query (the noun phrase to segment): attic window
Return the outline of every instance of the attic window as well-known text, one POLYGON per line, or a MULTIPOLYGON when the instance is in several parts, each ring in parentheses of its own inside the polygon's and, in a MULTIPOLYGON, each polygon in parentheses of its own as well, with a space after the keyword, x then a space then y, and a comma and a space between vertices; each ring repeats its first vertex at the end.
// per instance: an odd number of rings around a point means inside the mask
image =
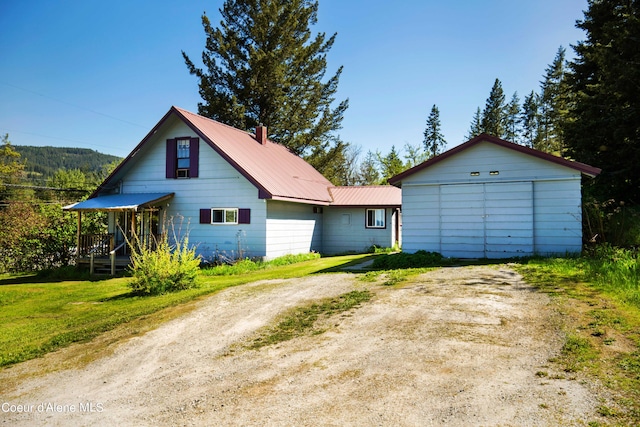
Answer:
POLYGON ((470 176, 480 176, 480 172, 478 171, 474 171, 470 173, 470 176))
POLYGON ((177 178, 188 178, 190 170, 190 141, 189 137, 184 139, 177 139, 177 178))
POLYGON ((181 137, 180 138, 168 139, 166 147, 166 178, 194 178, 198 177, 199 149, 199 138, 181 137))

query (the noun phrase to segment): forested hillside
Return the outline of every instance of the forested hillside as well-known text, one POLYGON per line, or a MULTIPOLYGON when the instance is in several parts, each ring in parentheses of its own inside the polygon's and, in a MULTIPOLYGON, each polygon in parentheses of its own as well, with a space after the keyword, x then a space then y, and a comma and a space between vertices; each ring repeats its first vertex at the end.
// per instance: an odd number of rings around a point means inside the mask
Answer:
POLYGON ((98 152, 94 150, 82 148, 58 147, 47 146, 43 147, 13 145, 14 149, 21 155, 20 159, 25 162, 25 173, 27 180, 35 182, 45 182, 55 174, 59 169, 66 170, 78 169, 86 174, 91 175, 91 174, 100 175, 106 166, 116 161, 121 161, 119 157, 98 152))

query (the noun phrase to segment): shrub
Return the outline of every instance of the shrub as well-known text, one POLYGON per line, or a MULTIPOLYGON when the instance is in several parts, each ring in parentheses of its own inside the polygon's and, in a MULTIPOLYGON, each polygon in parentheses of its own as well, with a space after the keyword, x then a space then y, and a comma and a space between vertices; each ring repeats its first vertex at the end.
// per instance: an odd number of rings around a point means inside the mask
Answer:
POLYGON ((196 279, 199 272, 200 259, 196 256, 195 248, 189 248, 188 241, 188 232, 180 240, 176 237, 172 221, 171 230, 173 231, 175 244, 170 244, 166 232, 159 240, 143 241, 137 235, 133 235, 133 242, 129 242, 131 249, 131 264, 130 268, 133 278, 129 285, 134 293, 144 295, 155 295, 187 289, 197 286, 196 279))
POLYGON ((440 266, 445 265, 450 262, 439 253, 435 252, 429 252, 422 250, 420 250, 414 253, 397 253, 379 257, 374 260, 373 267, 377 269, 390 269, 413 268, 418 268, 440 266))

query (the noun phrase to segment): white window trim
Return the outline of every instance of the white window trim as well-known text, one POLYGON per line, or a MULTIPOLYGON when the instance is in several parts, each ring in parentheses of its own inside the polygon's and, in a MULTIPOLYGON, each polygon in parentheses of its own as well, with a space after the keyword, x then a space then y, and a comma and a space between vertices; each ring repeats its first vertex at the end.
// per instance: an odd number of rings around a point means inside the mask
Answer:
POLYGON ((239 214, 239 209, 237 208, 211 208, 211 224, 214 225, 234 225, 238 224, 239 214), (223 221, 221 222, 214 222, 214 211, 223 211, 223 221), (235 222, 228 222, 226 221, 227 217, 227 212, 228 212, 232 210, 235 214, 235 222))
MULTIPOLYGON (((365 227, 369 229, 385 229, 386 227, 386 209, 382 208, 367 208, 366 210, 365 227), (370 225, 368 219, 369 221, 369 211, 382 211, 383 216, 382 219, 383 224, 381 226, 375 225, 370 225)), ((374 223, 375 221, 376 217, 374 215, 374 223)))

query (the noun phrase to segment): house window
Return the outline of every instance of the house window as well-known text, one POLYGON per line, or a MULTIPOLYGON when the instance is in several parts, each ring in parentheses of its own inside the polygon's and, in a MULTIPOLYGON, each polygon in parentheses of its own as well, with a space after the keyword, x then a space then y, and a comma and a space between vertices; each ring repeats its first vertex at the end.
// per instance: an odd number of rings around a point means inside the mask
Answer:
POLYGON ((366 209, 366 228, 385 228, 385 213, 386 213, 385 209, 366 209))
POLYGON ((181 137, 180 138, 168 139, 166 147, 166 178, 197 178, 199 167, 199 138, 181 137))
POLYGON ((251 210, 247 208, 205 208, 200 210, 200 224, 251 224, 251 210))
POLYGON ((176 158, 177 170, 176 176, 179 178, 188 178, 190 175, 190 138, 184 139, 177 139, 177 154, 176 158))
POLYGON ((233 208, 215 209, 215 208, 211 210, 211 224, 238 224, 238 208, 233 208))

